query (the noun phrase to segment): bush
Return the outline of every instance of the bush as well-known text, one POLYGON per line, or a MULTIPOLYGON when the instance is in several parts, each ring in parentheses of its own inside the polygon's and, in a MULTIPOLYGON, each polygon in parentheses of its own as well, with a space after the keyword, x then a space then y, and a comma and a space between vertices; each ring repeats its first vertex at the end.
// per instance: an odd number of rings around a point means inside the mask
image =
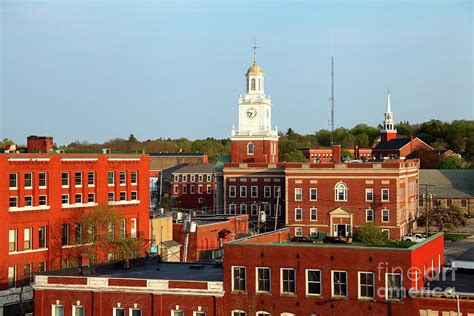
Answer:
POLYGON ((381 245, 385 243, 386 239, 386 237, 379 227, 372 223, 368 223, 358 230, 355 234, 354 239, 361 242, 365 244, 374 245, 381 245))

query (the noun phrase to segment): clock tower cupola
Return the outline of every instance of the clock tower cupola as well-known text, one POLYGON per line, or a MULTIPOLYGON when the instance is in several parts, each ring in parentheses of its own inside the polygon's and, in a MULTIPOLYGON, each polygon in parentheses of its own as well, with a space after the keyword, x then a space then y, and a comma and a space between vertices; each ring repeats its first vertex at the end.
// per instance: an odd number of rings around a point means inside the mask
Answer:
POLYGON ((238 130, 233 129, 231 134, 232 148, 232 162, 238 163, 243 162, 267 162, 269 163, 278 162, 278 131, 272 130, 271 121, 271 112, 272 106, 270 97, 265 95, 265 75, 262 68, 257 65, 256 50, 259 47, 253 46, 254 52, 253 63, 247 71, 245 75, 246 79, 246 92, 244 96, 240 96, 238 104, 239 118, 238 130))

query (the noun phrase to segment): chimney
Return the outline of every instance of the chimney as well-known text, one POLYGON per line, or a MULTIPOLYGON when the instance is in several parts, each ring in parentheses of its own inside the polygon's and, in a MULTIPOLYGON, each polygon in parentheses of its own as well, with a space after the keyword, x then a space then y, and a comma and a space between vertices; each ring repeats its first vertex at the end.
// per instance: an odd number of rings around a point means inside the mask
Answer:
POLYGON ((32 135, 27 137, 27 152, 30 153, 49 153, 52 151, 54 143, 53 142, 53 137, 41 136, 32 135))
POLYGON ((332 162, 336 163, 340 163, 341 161, 341 146, 339 145, 332 145, 332 162))

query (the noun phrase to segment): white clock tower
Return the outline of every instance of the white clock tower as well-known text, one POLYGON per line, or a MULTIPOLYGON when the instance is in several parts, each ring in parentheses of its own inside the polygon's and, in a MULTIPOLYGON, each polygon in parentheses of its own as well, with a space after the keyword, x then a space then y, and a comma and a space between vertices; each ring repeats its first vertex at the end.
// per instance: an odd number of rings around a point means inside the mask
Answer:
POLYGON ((272 130, 271 123, 271 102, 270 97, 266 96, 264 92, 265 82, 265 76, 262 68, 257 65, 255 51, 253 63, 246 73, 246 82, 247 90, 245 96, 239 98, 239 121, 238 130, 233 129, 231 134, 232 148, 232 162, 278 162, 278 134, 277 130, 272 130))

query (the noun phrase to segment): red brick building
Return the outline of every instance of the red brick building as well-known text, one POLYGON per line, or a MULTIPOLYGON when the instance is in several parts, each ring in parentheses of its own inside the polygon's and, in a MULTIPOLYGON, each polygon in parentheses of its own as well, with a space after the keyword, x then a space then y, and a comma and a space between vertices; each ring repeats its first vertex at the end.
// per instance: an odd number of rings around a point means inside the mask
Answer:
POLYGON ((170 197, 176 200, 177 204, 175 206, 180 209, 189 210, 200 210, 207 213, 214 213, 215 203, 216 180, 215 177, 214 164, 189 164, 172 171, 170 175, 170 197))
POLYGON ((184 262, 205 261, 209 261, 215 259, 222 258, 223 242, 231 241, 243 235, 247 235, 249 231, 248 215, 242 215, 240 216, 199 216, 192 220, 195 226, 192 230, 182 221, 178 221, 173 224, 173 239, 177 242, 181 244, 181 256, 184 262), (188 237, 186 242, 186 235, 188 232, 188 237), (183 253, 187 252, 186 257, 183 253))
MULTIPOLYGON (((112 206, 120 213, 120 232, 129 236, 134 236, 147 240, 149 233, 148 225, 149 217, 148 205, 149 193, 148 173, 149 165, 148 156, 142 155, 44 154, 1 154, 0 159, 0 197, 0 208, 1 212, 0 233, 1 238, 0 255, 0 290, 21 285, 23 281, 27 284, 34 273, 73 265, 78 255, 74 250, 75 226, 74 219, 79 217, 81 213, 85 212, 103 203, 112 206)), ((95 260, 100 261, 107 259, 107 254, 102 254, 95 260)))

